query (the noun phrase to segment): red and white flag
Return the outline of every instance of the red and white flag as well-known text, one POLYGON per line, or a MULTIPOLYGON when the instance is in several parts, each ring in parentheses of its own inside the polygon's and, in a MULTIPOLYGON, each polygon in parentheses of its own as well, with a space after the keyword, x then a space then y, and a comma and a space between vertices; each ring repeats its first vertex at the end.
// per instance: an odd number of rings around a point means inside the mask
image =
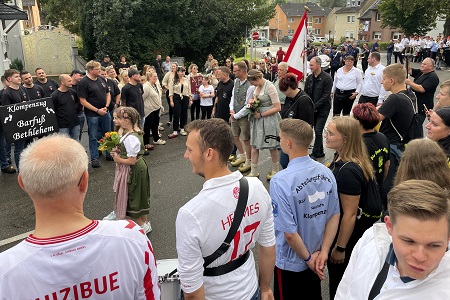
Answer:
POLYGON ((303 79, 306 75, 307 55, 307 17, 307 11, 305 10, 304 14, 296 31, 290 44, 286 54, 283 61, 289 64, 288 71, 297 75, 299 81, 303 79))

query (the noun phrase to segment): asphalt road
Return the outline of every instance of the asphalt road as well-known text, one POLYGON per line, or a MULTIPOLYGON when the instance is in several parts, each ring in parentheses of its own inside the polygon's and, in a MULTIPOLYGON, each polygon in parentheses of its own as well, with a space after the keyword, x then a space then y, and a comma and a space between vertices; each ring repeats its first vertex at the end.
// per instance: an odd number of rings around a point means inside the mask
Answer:
MULTIPOLYGON (((151 186, 151 211, 149 216, 153 229, 149 236, 153 244, 157 259, 165 259, 176 258, 175 235, 175 220, 178 209, 198 193, 202 189, 203 178, 193 174, 189 161, 184 158, 185 145, 186 137, 180 136, 171 140, 167 139, 167 134, 172 131, 166 125, 169 116, 165 115, 161 118, 165 128, 163 139, 167 140, 167 145, 155 145, 155 150, 151 151, 149 156, 144 157, 149 167, 151 186)), ((13 238, 33 230, 35 221, 34 209, 31 201, 28 197, 19 187, 17 183, 17 174, 13 175, 0 173, 0 252, 4 251, 21 241, 8 242, 7 239, 13 238)), ((101 219, 113 210, 114 194, 112 189, 114 177, 114 163, 100 157, 101 167, 96 169, 89 168, 90 177, 89 188, 85 201, 84 209, 86 216, 92 219, 101 219)), ((262 181, 268 190, 269 184, 264 178, 271 168, 271 163, 268 149, 260 153, 260 170, 262 181)), ((441 82, 450 79, 450 70, 437 71, 441 82)), ((326 157, 320 160, 323 164, 331 161, 333 153, 326 149, 326 157)), ((82 143, 87 150, 87 133, 85 132, 82 139, 82 143)), ((385 63, 385 55, 382 55, 382 63, 385 63)), ((53 155, 50 148, 48 155, 53 155)), ((418 68, 419 63, 412 66, 418 68)))

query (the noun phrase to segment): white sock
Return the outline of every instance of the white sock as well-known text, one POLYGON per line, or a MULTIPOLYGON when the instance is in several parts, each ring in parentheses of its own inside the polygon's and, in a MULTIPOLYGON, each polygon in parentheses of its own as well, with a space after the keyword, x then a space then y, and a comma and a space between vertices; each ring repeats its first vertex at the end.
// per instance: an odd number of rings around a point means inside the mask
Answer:
POLYGON ((246 159, 246 154, 245 153, 243 154, 239 154, 239 158, 244 159, 246 159))
POLYGON ((173 135, 178 135, 178 133, 179 132, 175 131, 174 130, 173 135))
POLYGON ((246 165, 251 165, 251 159, 246 159, 245 164, 246 165))
POLYGON ((258 164, 251 164, 251 174, 256 175, 258 170, 257 171, 258 167, 258 164))

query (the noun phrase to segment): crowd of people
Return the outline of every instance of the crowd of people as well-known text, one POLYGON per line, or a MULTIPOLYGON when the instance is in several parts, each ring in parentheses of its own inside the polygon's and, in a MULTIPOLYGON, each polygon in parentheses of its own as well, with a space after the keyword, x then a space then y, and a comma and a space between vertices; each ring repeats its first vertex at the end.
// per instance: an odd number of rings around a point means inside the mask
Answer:
MULTIPOLYGON (((306 78, 303 91, 287 64, 274 57, 260 60, 257 65, 245 60, 235 63, 228 57, 222 66, 209 54, 202 74, 194 63, 187 69, 158 55, 153 64, 144 66, 141 72, 121 58, 118 79, 115 67, 106 56, 103 62, 91 61, 86 64, 86 75, 79 70, 59 76, 59 83, 49 80, 41 67, 35 71, 37 79, 33 84, 30 73, 9 69, 4 74, 6 89, 2 91, 1 104, 6 105, 51 96, 61 133, 30 143, 23 141, 14 144, 16 168, 20 167, 19 184, 35 203, 37 223, 35 232, 20 245, 0 254, 0 265, 12 271, 0 274, 0 297, 13 295, 17 298, 49 297, 69 285, 71 294, 94 292, 82 280, 94 286, 103 277, 110 281, 108 293, 131 284, 117 299, 132 298, 130 290, 160 299, 152 246, 135 228, 146 234, 152 230, 148 216, 150 207, 149 172, 144 156, 157 145, 163 145, 161 115, 164 90, 169 106, 169 139, 187 135, 185 158, 190 161, 193 173, 205 178, 202 190, 179 210, 176 222, 176 240, 180 285, 186 299, 297 299, 299 281, 307 285, 309 298, 321 299, 321 282, 328 267, 330 299, 341 299, 421 299, 422 295, 433 298, 432 288, 438 299, 449 297, 448 276, 449 255, 446 250, 450 239, 450 80, 439 84, 434 58, 426 57, 418 70, 400 64, 382 65, 376 45, 370 50, 364 47, 365 71, 355 68, 360 55, 340 55, 339 66, 333 71, 334 55, 327 56, 332 67, 326 72, 321 56, 312 55, 309 60, 310 75, 306 78), (85 118, 88 129, 90 166, 99 168, 98 140, 115 126, 120 138, 119 146, 104 156, 116 163, 114 190, 116 194, 114 209, 103 221, 92 221, 79 214, 87 189, 87 155, 79 143, 85 118), (39 281, 42 272, 27 272, 18 262, 23 258, 34 264, 38 257, 31 246, 45 248, 46 256, 85 246, 93 253, 103 243, 111 243, 109 254, 97 259, 104 262, 87 278, 76 274, 69 280, 46 281, 26 291, 12 291, 8 283, 18 278, 39 281), (270 151, 271 170, 266 176, 271 188, 266 190, 259 179, 259 154, 264 148, 270 151), (48 177, 35 176, 36 166, 48 168, 48 176, 57 176, 61 184, 54 187, 41 183, 48 177), (128 267, 114 259, 113 237, 127 252, 128 267), (50 158, 40 153, 48 147, 54 149, 60 165, 50 165, 50 158), (59 219, 53 212, 63 208, 68 226, 53 228, 59 219), (412 127, 417 123, 421 129, 426 120, 427 138, 413 134, 412 127), (335 152, 331 163, 323 165, 324 147, 335 152), (69 166, 63 165, 69 151, 78 158, 69 166), (258 278, 252 250, 256 245, 258 252, 258 278), (56 236, 66 237, 46 248, 56 236), (119 275, 134 274, 132 282, 119 275), (437 104, 432 100, 438 87, 437 104), (99 237, 88 244, 89 236, 99 237), (270 72, 276 64, 276 75, 270 72)), ((12 146, 5 144, 3 134, 0 138, 0 159, 3 173, 15 173, 7 153, 12 146)), ((64 257, 48 263, 57 270, 64 257)), ((81 262, 77 259, 64 269, 81 262)))

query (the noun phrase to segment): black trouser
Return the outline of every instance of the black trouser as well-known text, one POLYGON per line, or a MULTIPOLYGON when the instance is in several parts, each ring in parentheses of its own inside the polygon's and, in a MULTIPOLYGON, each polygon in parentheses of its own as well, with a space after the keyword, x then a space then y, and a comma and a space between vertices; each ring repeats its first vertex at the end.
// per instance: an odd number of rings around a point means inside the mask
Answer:
POLYGON ((337 116, 341 114, 341 110, 344 116, 346 115, 350 115, 351 110, 355 99, 350 99, 350 98, 355 90, 349 90, 341 92, 340 90, 336 89, 336 92, 334 93, 333 106, 333 116, 337 116))
POLYGON ((275 267, 274 274, 274 298, 277 300, 296 300, 302 298, 300 295, 304 293, 299 289, 299 284, 308 289, 306 298, 312 300, 321 300, 321 285, 319 277, 310 269, 308 268, 300 272, 296 272, 284 270, 275 267))
POLYGON ((368 60, 364 59, 361 61, 361 62, 363 73, 365 73, 365 72, 368 67, 368 60))
POLYGON ((145 118, 144 129, 144 137, 143 135, 144 144, 146 145, 150 143, 150 129, 152 132, 153 140, 156 142, 159 138, 158 131, 160 116, 159 117, 160 111, 160 109, 157 110, 152 112, 145 118))
POLYGON ((183 129, 187 122, 187 112, 189 104, 189 98, 188 96, 184 96, 181 98, 179 94, 174 94, 173 97, 174 106, 173 109, 173 130, 174 132, 179 130, 180 128, 183 129))
POLYGON ((431 50, 430 54, 431 52, 431 56, 430 57, 434 60, 436 60, 437 52, 432 52, 431 50))
POLYGON ((367 102, 371 103, 375 106, 376 106, 378 101, 378 97, 370 97, 362 95, 361 95, 359 99, 358 103, 367 103, 367 102))
POLYGON ((169 122, 172 122, 173 116, 174 112, 173 114, 173 108, 170 104, 169 90, 166 90, 166 96, 168 104, 169 112, 169 122))
POLYGON ((191 114, 191 121, 198 119, 199 119, 200 115, 200 101, 199 99, 197 100, 193 100, 190 110, 191 114), (195 119, 194 116, 194 111, 195 113, 195 119))
POLYGON ((312 154, 320 155, 324 153, 323 142, 323 131, 328 117, 329 111, 330 110, 328 110, 324 111, 314 112, 314 128, 315 136, 314 145, 312 150, 312 154))
POLYGON ((403 54, 400 52, 394 52, 395 63, 397 63, 397 58, 399 58, 401 64, 403 64, 403 54))
POLYGON ((212 105, 210 106, 201 106, 201 118, 202 120, 206 118, 206 119, 210 119, 211 117, 213 107, 212 105))
POLYGON ((337 71, 339 68, 339 66, 335 67, 331 67, 330 70, 331 68, 331 73, 330 74, 333 79, 334 79, 334 76, 337 71))

